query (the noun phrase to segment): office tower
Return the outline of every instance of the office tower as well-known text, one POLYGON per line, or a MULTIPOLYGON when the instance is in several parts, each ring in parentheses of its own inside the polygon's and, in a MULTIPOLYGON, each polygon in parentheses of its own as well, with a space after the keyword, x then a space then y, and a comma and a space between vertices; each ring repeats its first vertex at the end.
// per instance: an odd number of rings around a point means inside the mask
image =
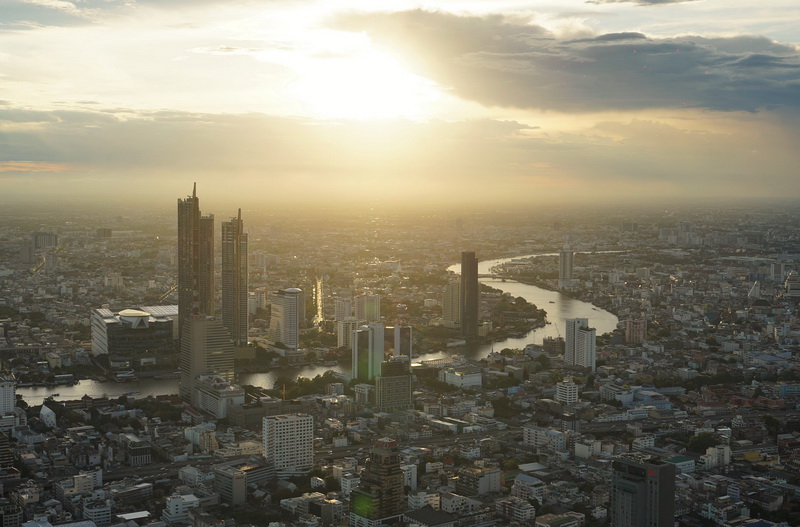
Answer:
POLYGON ((565 321, 566 325, 566 333, 564 353, 564 362, 568 365, 575 365, 576 355, 577 330, 582 327, 588 327, 588 318, 576 318, 574 319, 568 319, 565 321))
POLYGON ((651 458, 641 457, 625 457, 612 462, 612 472, 611 508, 610 513, 612 527, 672 527, 674 522, 675 478, 675 465, 651 458))
POLYGON ((380 374, 380 370, 381 364, 384 360, 385 329, 383 324, 379 322, 372 322, 366 327, 362 327, 355 332, 352 346, 352 378, 364 381, 371 380, 380 374))
POLYGON ((179 333, 183 335, 183 326, 192 315, 214 315, 214 222, 213 215, 201 216, 195 183, 192 196, 178 200, 178 283, 179 333))
POLYGON ((359 328, 359 321, 354 317, 347 317, 336 321, 337 347, 343 347, 353 349, 353 340, 355 331, 359 328))
POLYGON ((283 414, 263 417, 262 428, 264 455, 267 461, 274 464, 276 475, 280 477, 299 475, 304 475, 313 469, 313 440, 314 434, 313 417, 306 414, 283 414))
POLYGON ((336 298, 334 305, 334 319, 337 321, 344 320, 352 317, 353 314, 352 309, 352 299, 348 297, 343 298, 336 298))
POLYGON ((244 231, 240 208, 237 217, 222 223, 222 315, 223 323, 230 333, 235 346, 246 346, 248 339, 248 235, 244 231))
POLYGON ((113 370, 131 370, 135 371, 156 370, 173 370, 177 355, 175 343, 175 318, 178 314, 178 306, 155 306, 152 312, 145 308, 111 309, 107 308, 93 309, 91 315, 92 354, 96 357, 106 354, 109 367, 113 370))
POLYGON ((350 527, 376 527, 386 524, 393 524, 398 523, 405 508, 403 473, 400 463, 399 449, 396 441, 389 438, 381 438, 375 442, 358 485, 351 493, 350 500, 350 527))
POLYGON ((647 331, 647 321, 642 319, 638 320, 628 319, 625 322, 625 343, 641 344, 646 339, 647 331))
POLYGON ((406 357, 410 362, 413 352, 413 341, 412 343, 413 332, 411 326, 404 326, 399 325, 395 326, 390 326, 386 327, 384 336, 385 340, 384 351, 388 352, 391 348, 392 352, 392 357, 396 358, 401 357, 406 357))
POLYGON ((377 411, 386 412, 402 411, 413 407, 413 379, 409 367, 409 363, 405 361, 384 361, 381 365, 381 374, 375 378, 375 406, 377 411))
POLYGON ((442 318, 444 327, 453 329, 460 328, 461 320, 460 287, 460 281, 454 279, 445 286, 442 302, 442 318))
POLYGON ((13 411, 16 401, 16 382, 12 374, 0 374, 0 416, 13 411))
POLYGON ((574 260, 574 254, 569 244, 565 243, 559 254, 559 280, 558 284, 559 290, 572 287, 574 260))
POLYGON ((593 373, 596 368, 596 328, 581 327, 577 329, 576 333, 575 354, 575 360, 574 365, 589 368, 593 373))
POLYGON ((233 367, 234 355, 233 343, 227 330, 219 318, 202 315, 193 315, 187 320, 181 340, 180 367, 181 376, 180 383, 180 395, 183 400, 193 405, 196 403, 195 382, 198 376, 215 374, 219 375, 229 382, 234 380, 234 371, 233 367))
POLYGON ((355 316, 359 321, 368 322, 379 321, 381 317, 380 302, 381 304, 381 296, 377 295, 365 295, 367 294, 355 297, 355 316))
POLYGON ((275 292, 270 295, 271 307, 270 329, 269 334, 273 342, 282 342, 289 350, 297 350, 299 342, 299 331, 304 313, 304 302, 303 291, 298 288, 289 288, 275 292))
POLYGON ((480 295, 479 291, 478 272, 478 261, 474 252, 466 252, 461 253, 460 301, 461 323, 461 335, 467 338, 473 338, 477 336, 478 328, 478 316, 480 295))
POLYGON ((34 250, 52 248, 58 247, 58 235, 54 233, 39 232, 31 235, 31 243, 34 250))

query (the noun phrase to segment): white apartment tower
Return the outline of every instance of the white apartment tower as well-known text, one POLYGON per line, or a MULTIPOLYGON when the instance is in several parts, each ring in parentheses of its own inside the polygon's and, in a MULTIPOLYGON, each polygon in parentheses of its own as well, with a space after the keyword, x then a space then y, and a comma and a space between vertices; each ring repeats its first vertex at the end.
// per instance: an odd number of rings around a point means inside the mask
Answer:
POLYGON ((305 414, 284 414, 264 417, 262 423, 264 454, 265 458, 274 464, 277 476, 283 476, 306 475, 313 467, 313 440, 314 434, 313 417, 305 414))
POLYGON ((381 317, 381 312, 380 307, 381 299, 381 295, 365 295, 367 294, 355 297, 355 316, 358 320, 368 322, 379 321, 381 317))
POLYGON ((574 365, 589 368, 593 373, 596 368, 596 328, 581 327, 577 330, 575 350, 575 360, 574 365))
POLYGON ((451 329, 460 327, 461 318, 460 299, 460 283, 457 279, 448 283, 445 287, 442 302, 442 318, 444 326, 451 329))
POLYGON ((568 378, 556 384, 556 391, 555 400, 562 404, 575 404, 578 400, 578 386, 573 382, 572 378, 568 378))
POLYGON ((575 365, 575 356, 577 330, 582 327, 588 327, 589 322, 587 318, 566 319, 566 330, 565 347, 564 362, 568 365, 575 365))
POLYGON ((298 288, 289 288, 272 293, 270 297, 271 302, 270 339, 274 342, 281 342, 290 349, 296 350, 298 346, 299 330, 304 312, 303 291, 298 288))

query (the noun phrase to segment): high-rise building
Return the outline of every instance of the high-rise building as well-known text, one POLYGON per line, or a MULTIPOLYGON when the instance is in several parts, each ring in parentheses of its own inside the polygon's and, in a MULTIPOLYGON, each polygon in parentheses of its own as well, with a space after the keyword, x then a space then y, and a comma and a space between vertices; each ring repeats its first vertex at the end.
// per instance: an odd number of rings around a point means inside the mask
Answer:
POLYGON ((675 498, 675 465, 657 459, 642 457, 625 457, 613 461, 612 466, 611 516, 611 527, 670 527, 674 524, 675 498))
POLYGON ((381 317, 381 308, 380 310, 381 299, 381 295, 369 295, 366 294, 355 297, 354 302, 355 303, 354 310, 355 317, 360 321, 367 322, 379 321, 381 317))
POLYGON ((581 327, 577 329, 576 335, 575 352, 575 358, 574 365, 589 368, 593 373, 596 368, 596 328, 581 327))
POLYGON ((156 370, 174 370, 178 356, 175 343, 174 319, 178 314, 178 306, 157 306, 154 313, 142 307, 121 309, 100 308, 92 310, 91 317, 92 352, 94 356, 106 355, 109 367, 113 370, 131 370, 135 371, 156 370))
POLYGON ((566 328, 566 334, 564 352, 564 362, 568 365, 576 365, 576 354, 577 332, 581 327, 588 327, 589 322, 587 318, 575 318, 565 320, 566 328))
POLYGON ((283 476, 306 475, 313 467, 313 440, 314 434, 313 417, 306 414, 284 414, 264 417, 262 421, 262 432, 265 458, 274 464, 276 475, 283 476))
POLYGON ((413 407, 413 378, 409 369, 409 363, 405 361, 396 361, 384 361, 381 366, 381 374, 375 378, 375 404, 377 411, 384 412, 402 411, 413 407))
POLYGON ((384 350, 387 352, 392 349, 392 357, 406 357, 410 362, 413 352, 413 332, 411 326, 395 325, 397 326, 386 326, 384 335, 385 341, 384 350))
POLYGON ((371 380, 380 374, 380 367, 384 360, 385 328, 383 324, 379 322, 372 322, 365 328, 363 326, 355 332, 352 344, 352 378, 364 381, 371 380))
POLYGON ((303 291, 298 288, 288 288, 270 294, 271 307, 270 330, 270 339, 274 342, 282 342, 289 350, 297 350, 299 342, 299 332, 304 314, 304 300, 303 291))
POLYGON ((574 254, 569 244, 565 243, 559 254, 559 280, 558 285, 559 289, 571 288, 572 284, 574 269, 574 254))
POLYGON ((635 319, 627 319, 625 322, 625 342, 639 344, 643 343, 646 338, 647 332, 647 321, 643 319, 633 320, 635 319))
POLYGON ((193 315, 214 315, 214 222, 213 215, 201 216, 195 183, 192 196, 178 200, 178 284, 179 332, 182 336, 184 324, 193 315))
POLYGON ((245 346, 248 341, 248 235, 244 231, 241 215, 241 209, 239 209, 238 216, 222 223, 222 314, 223 322, 230 333, 235 346, 245 346))
POLYGON ((404 489, 403 483, 404 479, 397 442, 389 438, 381 438, 375 442, 358 485, 350 494, 350 518, 349 527, 377 527, 385 524, 389 525, 398 523, 405 508, 404 489))
POLYGON ((460 291, 460 281, 454 279, 445 286, 442 302, 442 318, 444 327, 453 329, 460 328, 461 320, 460 291))
POLYGON ((7 413, 13 412, 16 402, 16 381, 12 374, 2 374, 0 377, 0 415, 3 415, 7 413))
POLYGON ((180 389, 180 394, 183 400, 192 404, 196 404, 195 382, 199 376, 217 374, 227 381, 232 383, 234 375, 233 363, 234 359, 234 352, 233 343, 227 330, 220 319, 211 316, 195 315, 187 320, 181 340, 180 365, 181 378, 180 389))
POLYGON ((473 338, 477 336, 478 332, 478 319, 480 295, 479 291, 478 272, 478 260, 474 252, 466 251, 461 253, 460 301, 461 323, 461 330, 462 336, 469 338, 473 338))
POLYGON ((337 298, 334 303, 334 319, 338 321, 347 319, 353 316, 352 305, 352 299, 349 297, 342 298, 337 298))
POLYGON ((347 317, 340 320, 336 320, 335 324, 337 339, 337 346, 341 348, 342 347, 350 348, 352 351, 354 334, 359 326, 359 321, 354 317, 347 317))

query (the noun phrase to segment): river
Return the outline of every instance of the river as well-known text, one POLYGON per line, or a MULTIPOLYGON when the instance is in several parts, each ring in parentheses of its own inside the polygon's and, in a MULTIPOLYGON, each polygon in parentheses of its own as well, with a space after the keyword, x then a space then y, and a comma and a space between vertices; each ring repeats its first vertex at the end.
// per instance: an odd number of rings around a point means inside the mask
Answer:
MULTIPOLYGON (((499 351, 505 348, 523 348, 530 343, 541 344, 543 338, 564 335, 565 320, 573 318, 588 318, 591 326, 596 327, 598 335, 613 331, 619 322, 616 316, 591 304, 571 298, 561 293, 514 281, 489 278, 480 278, 481 282, 510 294, 514 297, 521 297, 547 312, 548 324, 531 332, 524 337, 507 339, 502 341, 422 355, 421 360, 440 358, 460 353, 470 359, 476 360, 485 357, 493 350, 499 351)), ((123 383, 82 380, 78 385, 70 386, 17 388, 17 392, 31 405, 40 404, 44 398, 57 393, 57 399, 65 400, 76 399, 88 395, 95 397, 106 395, 113 398, 127 393, 137 397, 156 395, 174 394, 178 392, 178 380, 143 379, 138 381, 123 383)), ((340 365, 333 367, 309 365, 270 371, 266 373, 249 373, 240 375, 240 383, 271 388, 279 376, 300 376, 311 378, 328 370, 340 371, 350 378, 350 366, 340 365)), ((490 269, 498 264, 526 256, 513 257, 479 262, 478 269, 479 274, 490 274, 490 269)), ((449 268, 452 272, 460 273, 460 263, 449 268)))

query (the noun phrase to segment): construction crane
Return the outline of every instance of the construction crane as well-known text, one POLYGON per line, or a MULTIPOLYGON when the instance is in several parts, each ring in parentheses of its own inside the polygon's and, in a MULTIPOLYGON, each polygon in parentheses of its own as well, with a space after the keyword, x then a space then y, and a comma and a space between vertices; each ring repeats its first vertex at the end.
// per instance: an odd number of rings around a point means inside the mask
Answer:
POLYGON ((172 286, 169 289, 159 297, 159 302, 162 302, 173 293, 177 290, 178 286, 177 284, 172 286))

